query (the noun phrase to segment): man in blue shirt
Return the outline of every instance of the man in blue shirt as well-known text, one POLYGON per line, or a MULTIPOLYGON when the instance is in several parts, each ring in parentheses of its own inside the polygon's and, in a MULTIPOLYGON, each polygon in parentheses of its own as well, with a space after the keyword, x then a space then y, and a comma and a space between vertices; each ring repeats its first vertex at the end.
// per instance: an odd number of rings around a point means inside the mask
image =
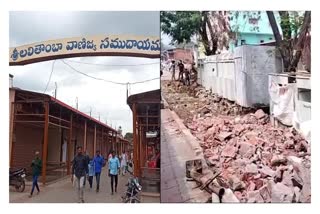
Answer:
POLYGON ((102 168, 104 164, 104 158, 101 154, 100 156, 100 152, 98 149, 96 152, 96 156, 94 158, 95 169, 96 183, 96 192, 99 192, 100 177, 102 168))
POLYGON ((115 153, 116 152, 112 151, 112 156, 109 160, 109 175, 111 179, 111 193, 113 196, 114 185, 113 185, 115 182, 115 192, 117 192, 118 177, 120 166, 119 158, 115 157, 115 153))

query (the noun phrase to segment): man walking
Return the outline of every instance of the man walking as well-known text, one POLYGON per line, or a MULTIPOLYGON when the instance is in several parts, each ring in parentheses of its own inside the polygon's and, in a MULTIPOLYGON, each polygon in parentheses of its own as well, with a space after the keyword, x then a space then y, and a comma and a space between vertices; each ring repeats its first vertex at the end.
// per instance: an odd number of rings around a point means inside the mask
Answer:
POLYGON ((100 178, 102 168, 104 164, 104 158, 101 154, 100 156, 100 152, 98 149, 96 152, 96 156, 94 158, 95 169, 96 183, 96 192, 99 192, 100 178))
POLYGON ((31 161, 33 162, 31 164, 32 170, 32 174, 33 180, 32 185, 32 189, 30 194, 29 197, 32 197, 34 190, 35 186, 36 187, 38 192, 36 193, 39 194, 40 192, 40 190, 38 184, 38 178, 40 174, 42 167, 42 162, 40 158, 39 157, 39 151, 36 151, 35 154, 35 159, 31 161))
POLYGON ((93 179, 94 174, 95 176, 95 164, 93 159, 92 158, 89 162, 88 167, 88 179, 90 187, 90 191, 92 189, 93 179))
POLYGON ((109 175, 111 179, 111 194, 113 195, 115 189, 115 192, 117 192, 118 176, 119 171, 120 167, 119 159, 116 156, 115 158, 115 153, 116 152, 112 151, 112 156, 109 160, 109 175), (114 185, 115 182, 115 187, 114 185))
POLYGON ((78 145, 77 150, 78 154, 75 156, 72 162, 72 173, 71 180, 72 184, 75 178, 75 184, 77 189, 78 201, 80 203, 84 203, 84 185, 86 173, 88 172, 88 162, 86 157, 82 152, 82 147, 78 145))
POLYGON ((122 176, 124 176, 126 172, 127 168, 127 155, 125 151, 124 150, 121 156, 121 166, 122 176))

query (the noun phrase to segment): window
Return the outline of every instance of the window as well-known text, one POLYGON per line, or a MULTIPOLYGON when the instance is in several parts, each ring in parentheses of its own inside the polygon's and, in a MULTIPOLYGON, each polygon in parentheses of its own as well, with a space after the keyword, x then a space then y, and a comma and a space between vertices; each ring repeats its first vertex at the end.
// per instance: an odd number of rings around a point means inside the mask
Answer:
POLYGON ((273 40, 274 39, 270 37, 269 40, 273 40))
POLYGON ((254 25, 258 24, 258 19, 256 18, 249 18, 249 23, 254 25))
POLYGON ((246 44, 246 40, 241 40, 241 45, 245 45, 246 44))
POLYGON ((298 88, 298 100, 311 103, 311 90, 309 89, 302 88, 298 88))
POLYGON ((264 40, 260 40, 260 43, 264 43, 264 40))

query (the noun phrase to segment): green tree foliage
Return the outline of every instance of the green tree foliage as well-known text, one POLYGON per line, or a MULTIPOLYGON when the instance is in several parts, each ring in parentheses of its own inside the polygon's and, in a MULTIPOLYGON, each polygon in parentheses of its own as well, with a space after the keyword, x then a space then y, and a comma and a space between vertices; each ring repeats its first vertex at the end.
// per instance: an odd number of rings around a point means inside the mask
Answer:
POLYGON ((282 37, 280 34, 274 15, 273 11, 267 11, 268 18, 276 40, 276 44, 279 51, 283 60, 284 72, 295 72, 302 54, 307 36, 311 29, 311 12, 307 11, 302 14, 296 11, 292 12, 286 11, 279 11, 280 19, 280 25, 282 32, 282 37))
POLYGON ((162 11, 161 14, 161 30, 165 33, 169 35, 173 38, 172 43, 173 44, 175 43, 180 44, 186 42, 190 42, 192 37, 197 34, 199 33, 199 31, 201 20, 201 16, 200 12, 194 11, 186 11, 168 12, 162 11))
POLYGON ((132 142, 133 138, 133 133, 127 132, 124 137, 124 139, 128 140, 128 141, 132 142))
POLYGON ((220 11, 214 11, 210 12, 206 11, 172 11, 168 12, 161 12, 161 31, 172 37, 172 44, 179 44, 186 43, 190 42, 192 37, 198 35, 204 47, 206 55, 211 55, 216 54, 217 50, 222 47, 227 45, 228 37, 225 33, 229 33, 229 26, 228 22, 226 18, 226 12, 220 11))

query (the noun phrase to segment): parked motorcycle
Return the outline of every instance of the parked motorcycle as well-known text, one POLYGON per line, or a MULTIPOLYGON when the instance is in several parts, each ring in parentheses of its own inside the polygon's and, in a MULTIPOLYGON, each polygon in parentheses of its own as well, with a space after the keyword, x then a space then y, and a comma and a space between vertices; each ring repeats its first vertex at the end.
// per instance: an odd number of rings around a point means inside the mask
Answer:
POLYGON ((10 171, 9 180, 9 185, 15 187, 16 191, 21 192, 23 192, 25 189, 25 183, 26 169, 24 168, 20 168, 22 169, 14 170, 8 170, 10 171))
POLYGON ((132 176, 128 179, 128 183, 126 184, 127 188, 127 189, 122 198, 123 203, 140 203, 140 198, 139 193, 141 192, 142 188, 137 177, 133 176, 133 173, 129 171, 128 171, 131 175, 132 176))

